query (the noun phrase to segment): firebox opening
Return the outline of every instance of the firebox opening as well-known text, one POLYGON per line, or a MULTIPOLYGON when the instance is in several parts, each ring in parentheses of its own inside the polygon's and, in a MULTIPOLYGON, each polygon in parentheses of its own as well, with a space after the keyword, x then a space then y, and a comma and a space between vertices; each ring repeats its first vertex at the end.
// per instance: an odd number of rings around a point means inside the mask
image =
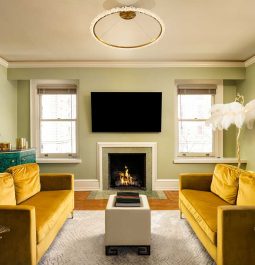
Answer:
POLYGON ((146 189, 146 153, 112 153, 108 154, 109 158, 109 188, 114 189, 142 189, 142 190, 146 189))

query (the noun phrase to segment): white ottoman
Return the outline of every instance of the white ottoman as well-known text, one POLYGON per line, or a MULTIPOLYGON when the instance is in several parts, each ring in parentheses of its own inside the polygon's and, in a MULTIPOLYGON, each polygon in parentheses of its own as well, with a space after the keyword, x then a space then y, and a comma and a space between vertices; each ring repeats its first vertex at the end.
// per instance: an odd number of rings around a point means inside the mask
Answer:
POLYGON ((141 207, 115 207, 115 199, 116 195, 110 195, 105 212, 105 245, 106 255, 118 255, 118 247, 123 246, 134 246, 138 248, 138 255, 150 255, 151 231, 151 214, 150 209, 146 195, 140 195, 141 207))

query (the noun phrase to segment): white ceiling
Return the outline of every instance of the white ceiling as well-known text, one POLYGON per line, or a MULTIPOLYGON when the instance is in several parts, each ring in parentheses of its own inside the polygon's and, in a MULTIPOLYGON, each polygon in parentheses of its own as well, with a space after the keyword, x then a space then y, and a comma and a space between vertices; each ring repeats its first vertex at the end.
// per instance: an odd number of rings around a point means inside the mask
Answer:
POLYGON ((0 57, 8 61, 142 61, 244 61, 255 55, 255 0, 249 0, 139 0, 135 6, 149 9, 156 14, 164 21, 166 29, 164 37, 154 45, 139 49, 121 49, 107 47, 97 42, 91 35, 89 27, 94 17, 106 9, 119 6, 116 0, 0 0, 0 57))

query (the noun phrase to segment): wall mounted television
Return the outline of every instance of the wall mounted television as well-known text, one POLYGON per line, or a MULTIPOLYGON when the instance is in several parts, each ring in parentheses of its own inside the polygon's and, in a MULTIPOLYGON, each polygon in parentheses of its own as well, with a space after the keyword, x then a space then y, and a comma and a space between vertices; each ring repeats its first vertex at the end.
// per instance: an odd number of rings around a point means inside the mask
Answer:
POLYGON ((92 129, 92 132, 161 132, 162 97, 162 92, 91 92, 92 129))

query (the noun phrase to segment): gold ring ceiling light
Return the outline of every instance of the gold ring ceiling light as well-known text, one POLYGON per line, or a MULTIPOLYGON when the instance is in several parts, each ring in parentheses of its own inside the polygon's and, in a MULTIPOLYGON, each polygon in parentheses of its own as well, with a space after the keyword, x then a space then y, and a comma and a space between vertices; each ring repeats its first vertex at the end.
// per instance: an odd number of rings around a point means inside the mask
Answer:
POLYGON ((159 40, 163 35, 165 29, 162 20, 156 15, 150 11, 142 8, 138 8, 129 6, 119 7, 107 10, 100 14, 92 21, 91 26, 91 32, 94 37, 100 42, 106 45, 117 48, 138 48, 147 46, 153 44, 159 40))

